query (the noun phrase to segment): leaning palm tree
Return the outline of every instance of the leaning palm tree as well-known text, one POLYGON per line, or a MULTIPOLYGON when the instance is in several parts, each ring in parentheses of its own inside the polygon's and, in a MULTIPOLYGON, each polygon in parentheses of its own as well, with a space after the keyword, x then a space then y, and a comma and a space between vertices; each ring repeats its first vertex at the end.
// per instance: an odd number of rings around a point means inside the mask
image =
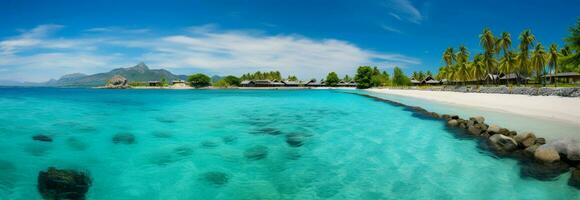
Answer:
POLYGON ((551 44, 549 53, 548 64, 550 67, 550 71, 553 71, 553 76, 552 74, 550 82, 555 84, 555 87, 557 87, 557 79, 558 67, 559 63, 558 60, 561 56, 561 55, 558 51, 558 46, 555 44, 551 44))
POLYGON ((519 67, 520 73, 527 75, 532 69, 530 68, 529 53, 529 48, 535 41, 535 37, 531 32, 529 29, 528 30, 524 30, 520 35, 519 37, 520 43, 518 47, 520 51, 518 58, 519 67))
POLYGON ((546 85, 545 84, 542 78, 541 80, 541 75, 542 75, 547 62, 548 56, 544 49, 543 45, 539 42, 535 47, 534 51, 532 53, 531 63, 536 72, 537 78, 537 80, 542 82, 542 85, 546 85))
POLYGON ((578 18, 576 26, 569 28, 570 34, 566 39, 565 37, 566 46, 568 46, 570 50, 574 50, 575 52, 576 53, 572 53, 572 51, 568 51, 571 53, 567 56, 563 57, 562 62, 562 64, 567 65, 569 65, 580 66, 580 18, 578 18))
MULTIPOLYGON (((499 65, 499 69, 501 73, 502 72, 508 75, 512 72, 512 71, 517 65, 516 54, 510 51, 508 51, 500 61, 499 65)), ((509 87, 509 79, 506 79, 507 84, 509 87)))
POLYGON ((483 61, 486 67, 486 72, 490 74, 494 72, 493 71, 495 64, 494 60, 495 60, 494 56, 496 48, 495 46, 496 42, 495 38, 493 34, 489 28, 484 28, 483 32, 481 33, 479 37, 480 39, 480 43, 484 50, 484 57, 483 61))
POLYGON ((447 77, 446 71, 447 73, 447 67, 443 66, 441 67, 440 67, 436 76, 436 79, 440 80, 448 78, 447 77))

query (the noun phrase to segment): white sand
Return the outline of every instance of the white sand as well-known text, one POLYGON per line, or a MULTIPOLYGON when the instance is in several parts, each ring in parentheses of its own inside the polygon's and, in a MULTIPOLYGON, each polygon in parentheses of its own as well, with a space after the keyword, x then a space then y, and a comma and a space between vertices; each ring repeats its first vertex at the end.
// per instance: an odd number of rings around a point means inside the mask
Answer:
POLYGON ((580 125, 580 98, 549 96, 532 96, 524 95, 502 94, 466 93, 457 92, 439 91, 406 90, 388 89, 368 89, 368 91, 379 93, 403 96, 443 102, 444 103, 478 107, 480 108, 497 110, 517 114, 565 121, 580 125))

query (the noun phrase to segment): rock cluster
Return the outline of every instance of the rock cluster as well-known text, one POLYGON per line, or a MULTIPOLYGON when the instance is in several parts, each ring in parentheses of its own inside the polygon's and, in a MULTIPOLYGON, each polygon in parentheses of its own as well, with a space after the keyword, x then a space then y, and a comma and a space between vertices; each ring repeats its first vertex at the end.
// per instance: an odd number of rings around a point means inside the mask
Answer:
POLYGON ((122 89, 129 88, 128 81, 125 77, 119 75, 115 75, 110 79, 108 80, 106 86, 105 84, 105 88, 114 89, 122 89))
POLYGON ((495 86, 476 87, 470 86, 459 86, 445 85, 447 86, 430 88, 427 90, 438 91, 450 91, 459 92, 482 93, 510 94, 517 94, 535 96, 551 96, 574 97, 580 97, 580 88, 561 88, 543 87, 539 88, 529 87, 517 87, 495 86))
POLYGON ((444 120, 448 126, 482 141, 483 147, 491 151, 501 157, 508 157, 517 159, 522 167, 521 172, 521 176, 534 178, 540 180, 553 180, 563 173, 567 172, 570 166, 577 166, 573 170, 568 183, 569 185, 580 189, 580 147, 576 141, 571 142, 567 141, 554 141, 548 144, 544 138, 538 138, 535 134, 528 132, 519 134, 515 131, 510 130, 496 125, 489 125, 485 123, 485 118, 481 116, 472 117, 467 120, 463 119, 456 115, 440 114, 428 111, 422 108, 414 107, 368 95, 362 95, 376 100, 386 102, 398 106, 402 106, 414 111, 421 116, 430 116, 437 119, 444 120))
POLYGON ((85 195, 88 191, 91 183, 90 177, 85 173, 72 170, 65 170, 57 169, 53 167, 49 167, 46 171, 39 172, 38 179, 37 187, 41 195, 44 199, 85 199, 85 195))

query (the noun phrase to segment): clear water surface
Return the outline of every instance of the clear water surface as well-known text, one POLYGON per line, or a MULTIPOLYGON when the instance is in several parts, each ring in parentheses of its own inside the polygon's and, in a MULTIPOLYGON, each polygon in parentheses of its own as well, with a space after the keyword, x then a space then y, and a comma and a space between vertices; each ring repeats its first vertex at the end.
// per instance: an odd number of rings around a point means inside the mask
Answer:
POLYGON ((477 148, 477 141, 457 137, 439 121, 419 118, 402 108, 357 95, 325 90, 271 91, 267 90, 124 90, 29 88, 0 88, 0 199, 41 199, 35 186, 38 172, 50 166, 88 171, 92 177, 93 183, 87 195, 88 199, 365 199, 580 199, 580 191, 565 185, 570 174, 564 174, 555 181, 540 181, 520 177, 516 160, 497 158, 477 148), (132 144, 114 144, 111 137, 119 133, 134 134, 136 141, 132 144), (39 133, 50 135, 55 141, 49 142, 32 141, 31 137, 39 133))

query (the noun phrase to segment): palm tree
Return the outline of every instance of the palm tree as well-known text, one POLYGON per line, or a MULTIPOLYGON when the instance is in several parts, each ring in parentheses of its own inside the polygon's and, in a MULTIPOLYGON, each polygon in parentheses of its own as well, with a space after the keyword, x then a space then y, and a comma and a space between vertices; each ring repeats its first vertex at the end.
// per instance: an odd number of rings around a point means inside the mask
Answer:
POLYGON ((452 66, 455 60, 456 60, 454 50, 452 47, 450 47, 446 49, 443 55, 443 59, 445 63, 448 68, 452 66))
POLYGON ((499 49, 503 50, 505 56, 507 53, 511 48, 512 42, 510 33, 506 32, 503 32, 501 37, 498 41, 497 46, 497 53, 499 53, 499 49))
POLYGON ((473 63, 471 63, 472 67, 471 65, 472 76, 478 83, 479 85, 479 79, 483 78, 485 75, 485 67, 486 67, 483 61, 483 55, 481 54, 477 54, 474 58, 473 63))
POLYGON ((542 85, 545 85, 544 81, 541 78, 541 74, 543 74, 545 66, 546 66, 547 58, 548 56, 544 49, 543 45, 539 42, 535 47, 535 48, 532 54, 531 63, 535 70, 536 70, 537 78, 538 81, 542 81, 542 85))
POLYGON ((535 36, 533 35, 529 29, 527 29, 522 32, 519 37, 520 43, 518 47, 520 51, 518 58, 519 67, 518 65, 519 71, 527 75, 529 71, 531 71, 530 67, 529 58, 529 47, 533 44, 535 40, 535 36))
POLYGON ((436 79, 440 80, 448 78, 447 77, 446 71, 447 73, 447 67, 443 66, 441 67, 440 67, 436 76, 436 79))
POLYGON ((464 85, 469 77, 469 62, 468 64, 469 56, 469 52, 465 46, 462 44, 459 48, 459 52, 457 54, 457 70, 456 74, 457 78, 464 82, 464 85))
POLYGON ((575 54, 571 51, 569 51, 570 55, 567 56, 562 59, 562 64, 569 65, 579 66, 580 64, 580 18, 578 18, 576 26, 570 28, 570 34, 571 35, 566 38, 565 37, 566 46, 569 46, 569 48, 575 50, 575 54))
MULTIPOLYGON (((510 51, 507 51, 504 56, 500 61, 499 66, 499 70, 504 73, 508 75, 510 74, 513 69, 517 66, 516 54, 510 51)), ((509 79, 505 79, 507 80, 507 84, 509 87, 509 79)))
POLYGON ((561 55, 558 51, 558 46, 555 44, 551 44, 550 49, 549 55, 548 64, 550 67, 550 71, 554 70, 553 71, 553 76, 552 74, 551 78, 550 82, 555 83, 555 87, 557 87, 557 81, 558 65, 559 64, 558 59, 559 59, 561 55), (555 82, 554 80, 555 76, 556 78, 555 82))
POLYGON ((496 48, 495 45, 496 41, 494 36, 493 34, 489 28, 484 28, 483 32, 481 33, 479 37, 480 39, 480 43, 484 50, 484 57, 483 61, 487 69, 487 73, 493 73, 492 71, 494 67, 495 63, 494 53, 496 48))

